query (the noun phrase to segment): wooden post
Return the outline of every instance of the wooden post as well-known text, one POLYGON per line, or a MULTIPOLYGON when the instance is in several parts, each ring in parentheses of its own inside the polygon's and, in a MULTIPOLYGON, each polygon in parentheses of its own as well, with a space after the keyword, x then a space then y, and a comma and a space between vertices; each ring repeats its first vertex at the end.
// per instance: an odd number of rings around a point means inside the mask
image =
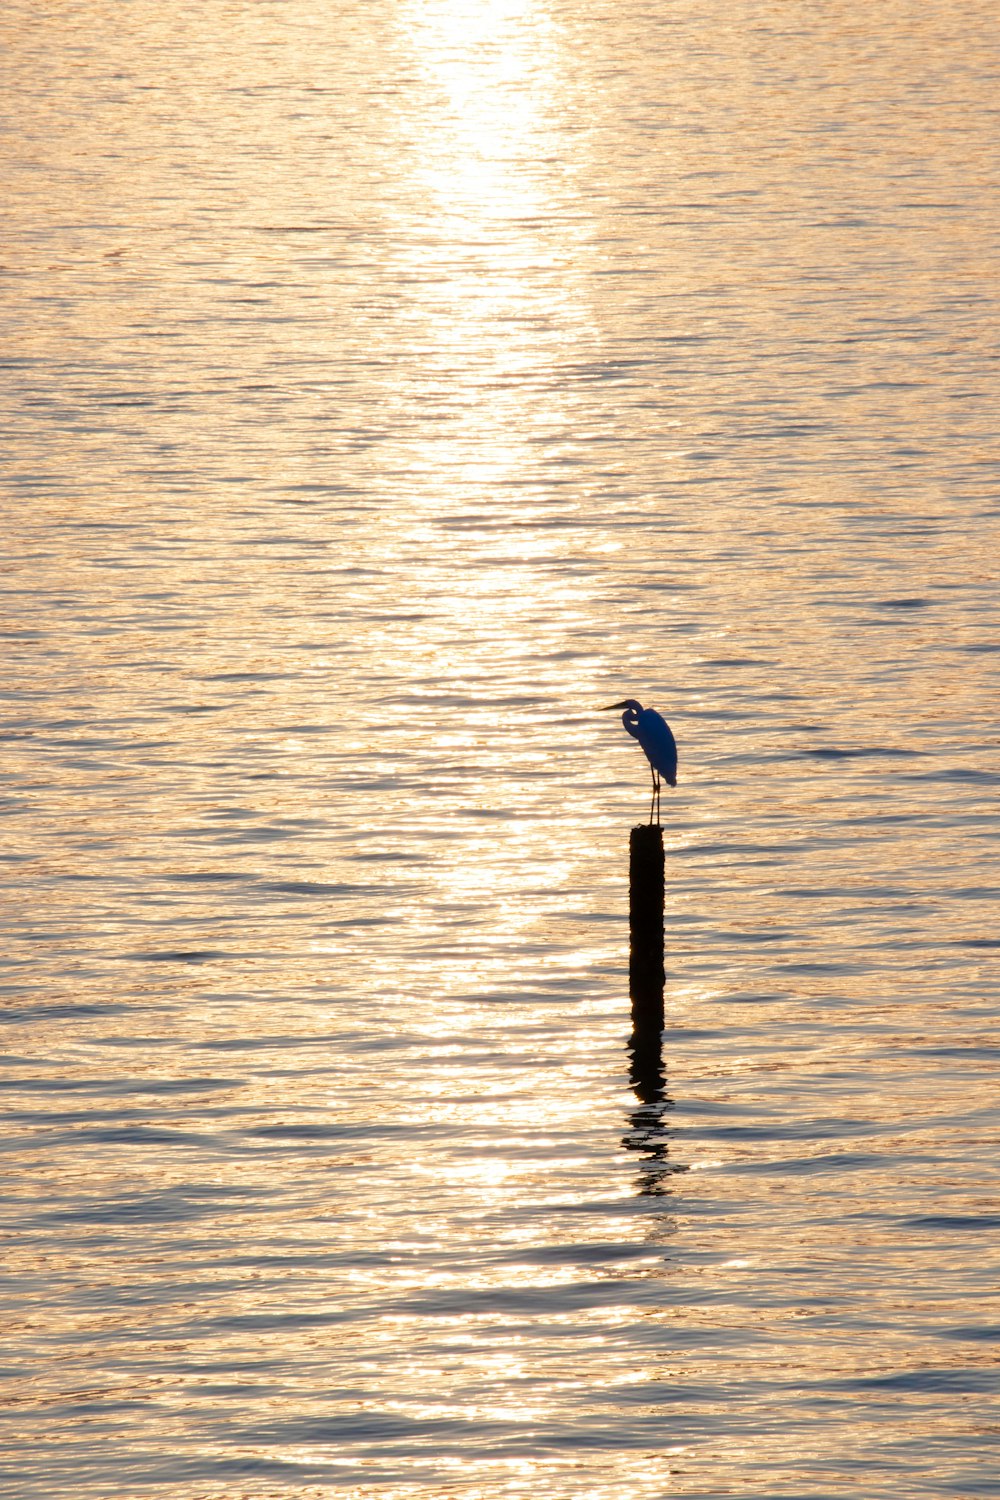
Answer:
POLYGON ((630 992, 633 1026, 633 1043, 636 1050, 655 1050, 658 1055, 664 1022, 663 991, 665 982, 663 917, 664 913, 664 856, 661 825, 634 826, 630 836, 630 992))

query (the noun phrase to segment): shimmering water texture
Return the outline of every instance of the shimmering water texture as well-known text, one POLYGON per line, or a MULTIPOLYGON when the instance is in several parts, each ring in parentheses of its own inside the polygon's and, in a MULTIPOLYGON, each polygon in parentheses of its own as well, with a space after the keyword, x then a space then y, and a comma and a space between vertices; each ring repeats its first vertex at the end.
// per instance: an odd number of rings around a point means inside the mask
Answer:
POLYGON ((44 6, 9 0, 0 19, 5 70, 3 677, 4 1352, 0 1489, 15 1500, 363 1500, 873 1499, 998 1496, 997 950, 996 27, 995 5, 507 0, 213 0, 44 6), (661 1078, 648 1057, 630 1079, 626 904, 629 827, 647 817, 649 771, 606 704, 630 696, 661 710, 680 742, 679 787, 664 791, 668 974, 661 1078))

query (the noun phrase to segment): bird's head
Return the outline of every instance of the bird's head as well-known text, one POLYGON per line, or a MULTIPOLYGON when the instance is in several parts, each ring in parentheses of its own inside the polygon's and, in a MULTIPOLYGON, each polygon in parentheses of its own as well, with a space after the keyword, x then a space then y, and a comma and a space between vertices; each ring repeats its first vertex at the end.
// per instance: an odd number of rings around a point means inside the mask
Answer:
POLYGON ((642 704, 637 700, 629 699, 610 705, 605 706, 598 711, 605 711, 621 709, 627 709, 638 713, 642 711, 642 704))

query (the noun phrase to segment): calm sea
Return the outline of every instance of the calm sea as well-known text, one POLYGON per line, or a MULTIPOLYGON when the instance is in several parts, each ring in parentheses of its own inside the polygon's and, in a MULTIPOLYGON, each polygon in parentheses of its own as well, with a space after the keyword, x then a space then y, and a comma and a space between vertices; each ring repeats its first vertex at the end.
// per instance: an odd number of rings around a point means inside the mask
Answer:
POLYGON ((1000 1496, 998 962, 998 30, 988 1, 760 0, 92 0, 73 6, 7 1, 0 24, 4 66, 2 705, 3 1326, 0 1491, 12 1500, 896 1500, 1000 1496), (656 705, 678 736, 681 781, 665 801, 668 971, 662 1088, 629 1085, 627 831, 647 816, 647 765, 605 704, 628 696, 656 705))

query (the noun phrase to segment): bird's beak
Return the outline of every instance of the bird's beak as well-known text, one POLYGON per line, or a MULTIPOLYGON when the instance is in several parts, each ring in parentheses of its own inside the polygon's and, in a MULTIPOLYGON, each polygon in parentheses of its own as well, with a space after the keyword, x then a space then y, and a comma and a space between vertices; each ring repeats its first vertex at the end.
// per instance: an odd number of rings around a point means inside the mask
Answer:
POLYGON ((613 709, 620 709, 626 707, 628 702, 623 701, 618 703, 603 706, 599 711, 607 711, 613 709))

